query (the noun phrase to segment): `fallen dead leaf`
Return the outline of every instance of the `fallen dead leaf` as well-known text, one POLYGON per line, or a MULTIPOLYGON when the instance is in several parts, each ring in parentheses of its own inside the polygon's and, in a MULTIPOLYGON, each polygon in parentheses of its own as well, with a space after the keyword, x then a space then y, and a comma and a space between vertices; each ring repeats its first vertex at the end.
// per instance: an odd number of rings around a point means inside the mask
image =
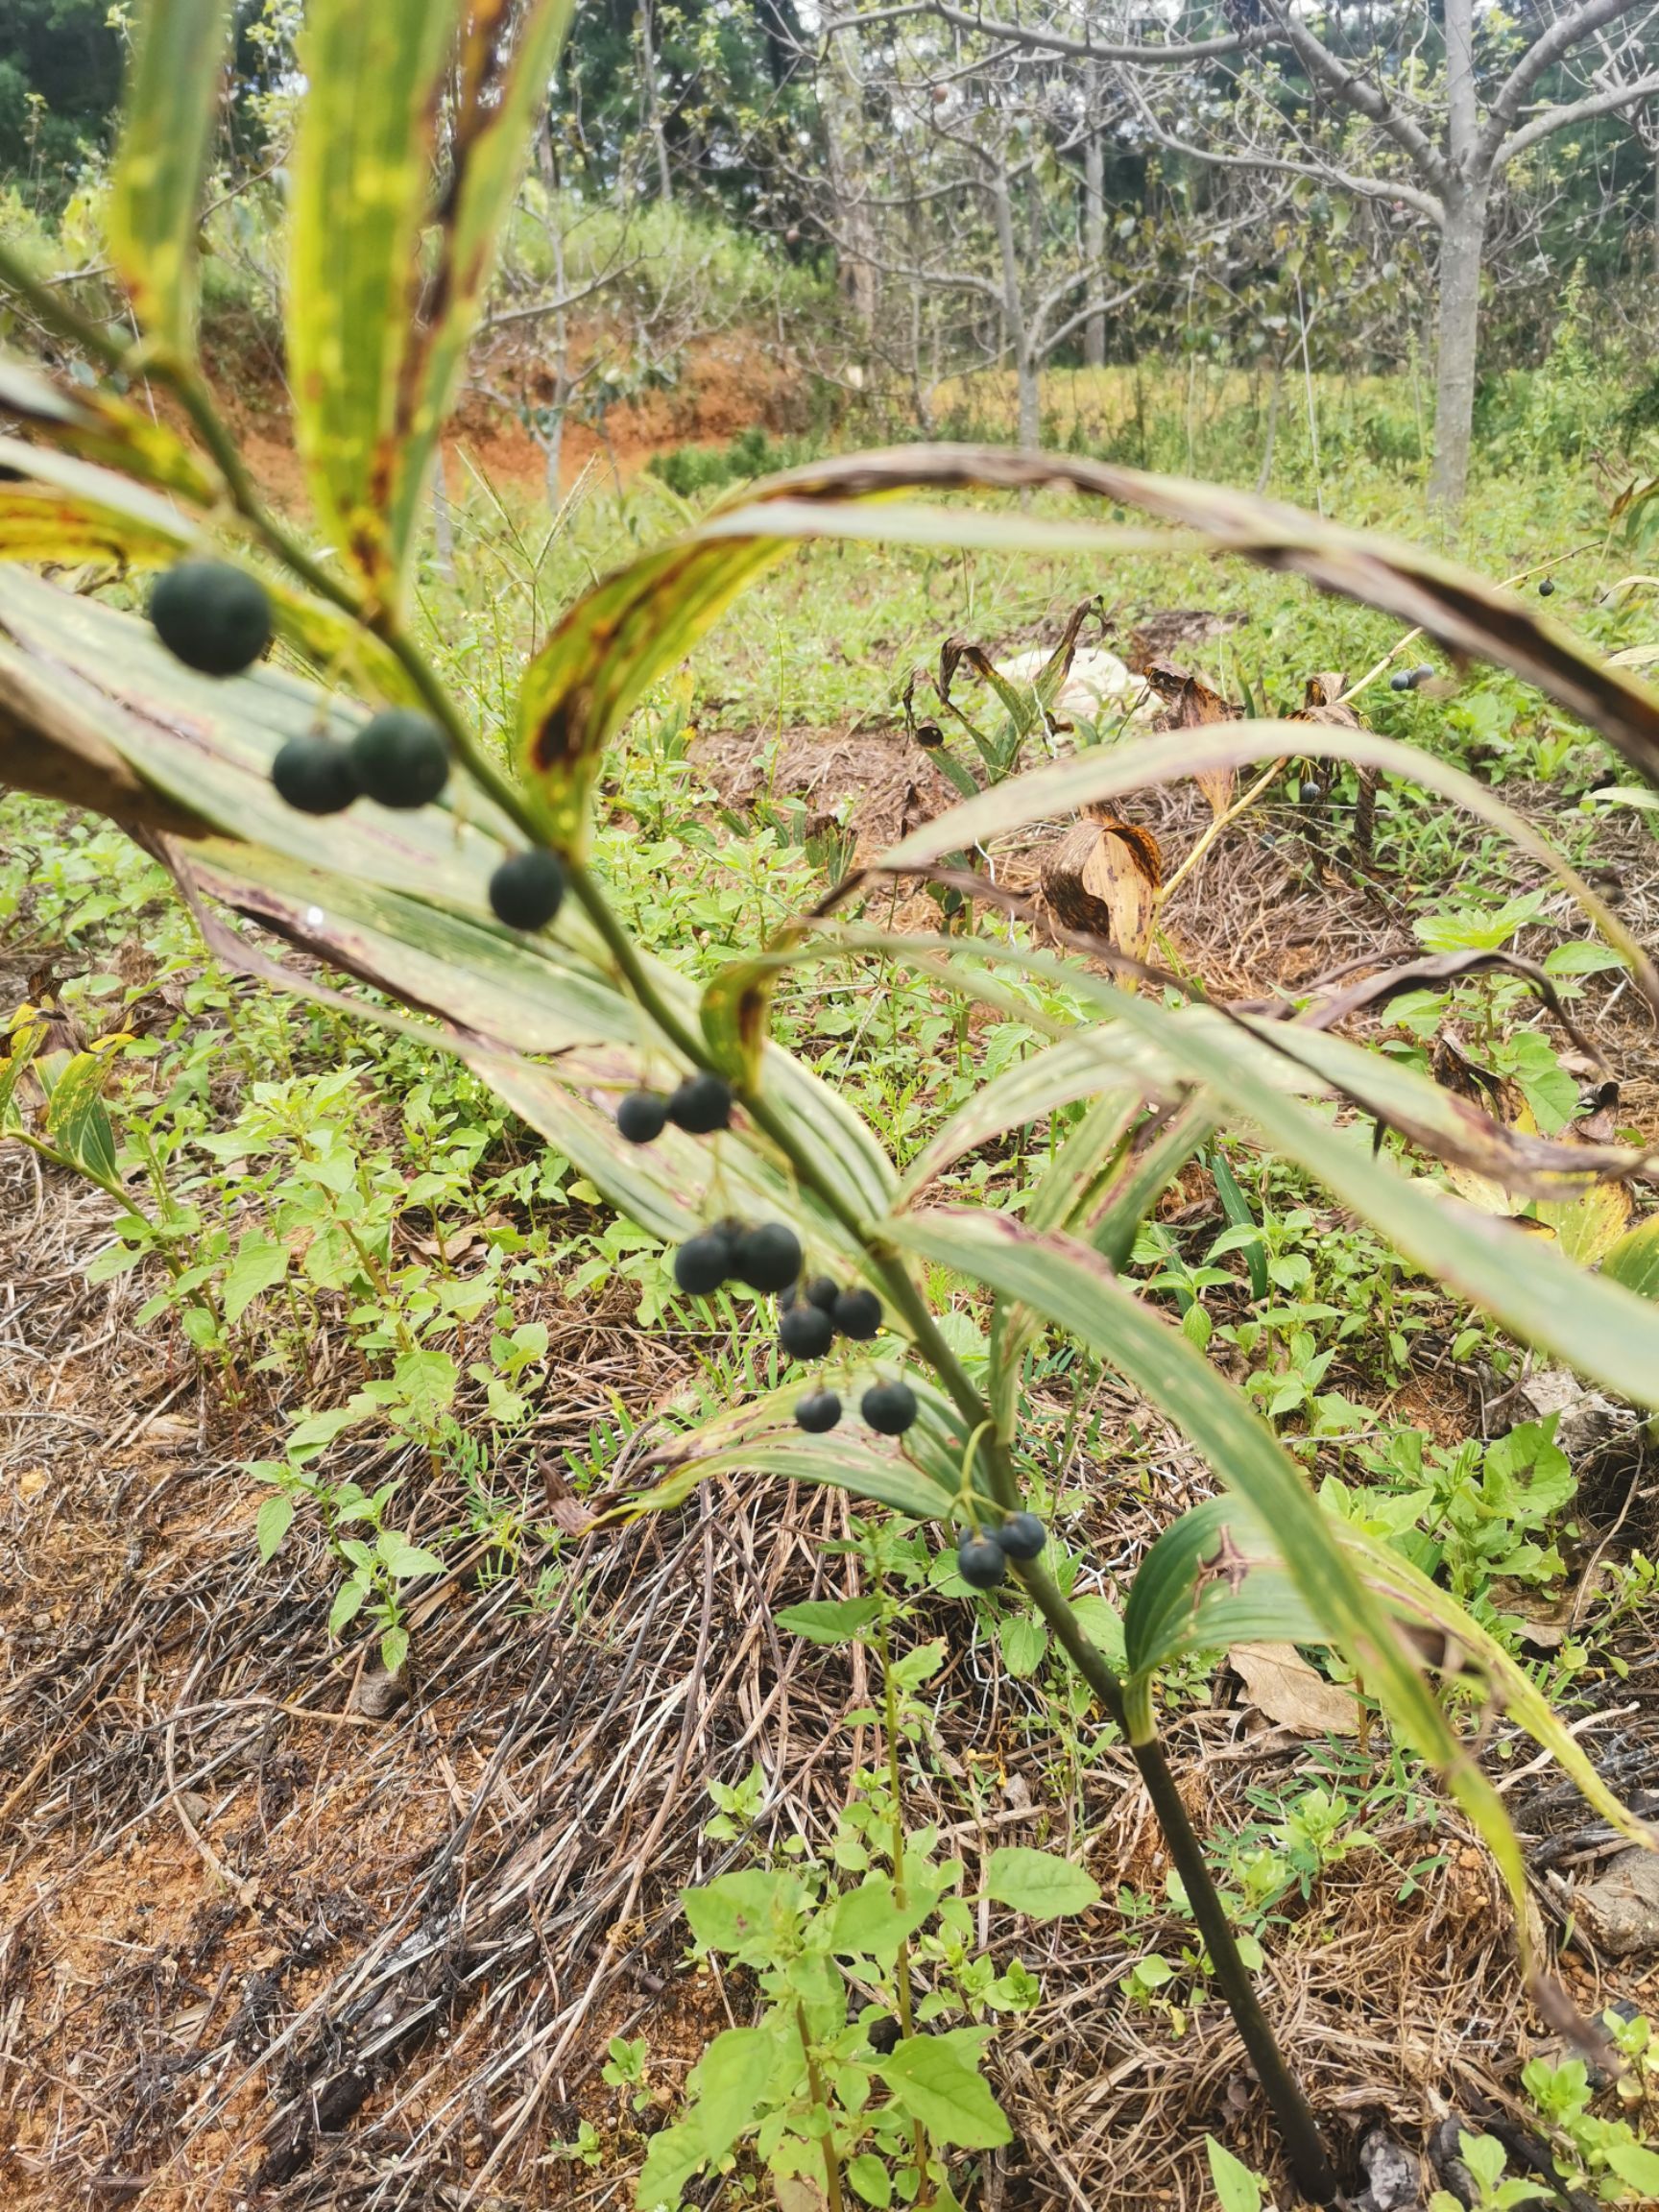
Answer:
POLYGON ((1238 1645, 1229 1651, 1229 1664, 1242 1680, 1249 1702, 1275 1723, 1310 1735, 1355 1735, 1358 1731, 1357 1704, 1352 1691, 1325 1680, 1290 1645, 1238 1645))

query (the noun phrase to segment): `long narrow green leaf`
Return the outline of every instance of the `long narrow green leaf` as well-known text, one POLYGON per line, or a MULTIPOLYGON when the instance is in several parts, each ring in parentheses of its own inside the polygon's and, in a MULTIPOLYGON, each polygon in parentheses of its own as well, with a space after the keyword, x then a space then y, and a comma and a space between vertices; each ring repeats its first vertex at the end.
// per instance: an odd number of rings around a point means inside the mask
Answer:
POLYGON ((715 1475, 772 1476, 840 1489, 922 1521, 934 1521, 950 1510, 949 1494, 904 1459, 883 1455, 851 1439, 779 1433, 685 1462, 650 1490, 629 1501, 629 1514, 666 1509, 682 1503, 700 1482, 715 1475))
POLYGON ((1286 1569, 1308 1610, 1358 1668, 1406 1738, 1438 1767, 1491 1848, 1514 1901, 1524 1949, 1525 1867, 1499 1796, 1467 1756, 1426 1680, 1401 1647, 1377 1600, 1367 1592, 1326 1514, 1271 1431, 1184 1337, 1142 1307, 1093 1253, 1061 1236, 1035 1234, 1003 1214, 943 1210, 892 1217, 886 1230, 895 1242, 1034 1307, 1122 1374, 1186 1433, 1221 1479, 1244 1497, 1263 1525, 1273 1530, 1286 1569))
MULTIPOLYGON (((1310 1610, 1286 1572, 1277 1547, 1243 1501, 1232 1495, 1207 1501, 1184 1514, 1162 1532, 1138 1568, 1123 1613, 1125 1656, 1135 1690, 1143 1691, 1150 1676, 1188 1652, 1223 1649, 1235 1642, 1329 1643, 1329 1629, 1310 1610)), ((1333 1522, 1332 1534, 1339 1540, 1340 1527, 1333 1522)))
POLYGON ((119 467, 142 483, 177 493, 203 507, 213 505, 225 491, 222 481, 169 426, 117 395, 98 388, 71 393, 32 366, 0 356, 0 411, 61 450, 94 463, 119 467))
POLYGON ((1659 1216, 1652 1216, 1623 1233, 1607 1253, 1599 1269, 1603 1276, 1649 1301, 1659 1302, 1659 1216))
MULTIPOLYGON (((1574 1367, 1639 1404, 1659 1407, 1659 1311, 1609 1280, 1578 1268, 1545 1241, 1401 1172, 1373 1153, 1364 1132, 1334 1127, 1286 1093, 1262 1031, 1220 1020, 1210 1008, 1168 1009, 1042 952, 977 938, 883 939, 882 951, 934 974, 950 967, 964 988, 979 995, 974 966, 1010 966, 1045 974, 1152 1045, 1163 1047, 1184 1077, 1209 1087, 1214 1113, 1253 1123, 1281 1154, 1296 1161, 1382 1230, 1406 1257, 1487 1310, 1523 1339, 1554 1352, 1574 1367)), ((1117 1066, 1109 1046, 1102 1045, 1103 1073, 1117 1066)), ((1006 1003, 992 985, 987 1002, 1006 1003)))
POLYGON ((196 316, 196 238, 198 203, 227 51, 229 12, 225 0, 144 0, 124 102, 123 129, 111 179, 105 223, 110 258, 128 291, 141 326, 181 356, 193 351, 196 316))
POLYGON ((453 399, 488 281, 498 233, 512 202, 533 130, 546 108, 551 74, 573 12, 574 0, 531 0, 515 10, 509 0, 472 0, 465 18, 449 152, 451 175, 429 283, 423 361, 403 379, 396 444, 397 483, 391 506, 390 531, 393 564, 400 568, 416 532, 420 506, 442 421, 453 399))
POLYGON ((144 567, 170 563, 200 540, 173 504, 112 469, 12 438, 0 437, 0 560, 68 563, 98 554, 144 567))
MULTIPOLYGON (((1048 1115, 1058 1107, 1100 1093, 1102 1080, 1098 1048, 1088 1039, 1067 1038, 1001 1070, 968 1099, 921 1152, 902 1179, 900 1195, 906 1198, 920 1190, 968 1153, 1008 1130, 1048 1115)), ((1112 1095, 1133 1100, 1150 1087, 1126 1070, 1112 1095)), ((1159 1070, 1168 1064, 1157 1055, 1159 1070)))
POLYGON ((387 514, 397 472, 396 430, 401 383, 416 346, 421 285, 420 242, 431 197, 442 80, 461 0, 310 0, 298 54, 307 85, 292 158, 288 348, 297 436, 316 506, 336 543, 378 597, 395 598, 397 567, 387 514))

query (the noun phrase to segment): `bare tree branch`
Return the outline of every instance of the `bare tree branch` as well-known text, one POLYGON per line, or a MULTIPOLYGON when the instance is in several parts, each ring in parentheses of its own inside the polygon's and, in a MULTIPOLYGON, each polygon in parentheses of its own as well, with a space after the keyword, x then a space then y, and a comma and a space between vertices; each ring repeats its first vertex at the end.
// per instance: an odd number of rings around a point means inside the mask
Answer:
POLYGON ((1624 84, 1613 86, 1575 102, 1544 110, 1515 132, 1503 143, 1493 165, 1496 172, 1544 138, 1564 128, 1609 113, 1659 92, 1659 74, 1653 74, 1624 84))
POLYGON ((1137 87, 1136 96, 1142 124, 1155 142, 1167 151, 1223 168, 1305 177, 1371 200, 1406 203, 1439 226, 1444 222, 1444 205, 1434 195, 1412 183, 1393 178, 1369 179, 1325 162, 1303 161, 1265 153, 1225 154, 1178 137, 1163 129, 1137 87))
POLYGON ((1605 25, 1647 4, 1647 0, 1582 0, 1580 5, 1560 17, 1527 49, 1491 101, 1481 141, 1481 154, 1491 161, 1503 138, 1517 125, 1526 97, 1537 80, 1578 42, 1605 25))
POLYGON ((1107 61, 1159 63, 1200 60, 1232 53, 1251 51, 1269 42, 1275 35, 1269 27, 1183 44, 1110 43, 1075 38, 1044 29, 1031 30, 975 11, 972 12, 950 5, 947 0, 908 0, 908 4, 833 18, 822 26, 825 34, 924 15, 933 16, 957 27, 1036 51, 1107 61))
POLYGON ((1307 69, 1345 105, 1376 125, 1406 153, 1433 190, 1444 194, 1448 180, 1447 163, 1425 131, 1403 112, 1380 87, 1355 74, 1293 15, 1282 16, 1278 35, 1292 48, 1307 69))

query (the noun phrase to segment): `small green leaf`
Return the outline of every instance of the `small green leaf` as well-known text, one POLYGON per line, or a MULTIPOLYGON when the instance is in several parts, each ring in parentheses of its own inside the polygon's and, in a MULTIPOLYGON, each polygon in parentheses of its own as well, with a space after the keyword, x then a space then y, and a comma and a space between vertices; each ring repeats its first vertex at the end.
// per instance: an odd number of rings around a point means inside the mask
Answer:
POLYGON ((459 1372, 453 1357, 440 1350, 418 1348, 400 1355, 394 1364, 393 1379, 398 1394, 413 1420, 423 1426, 431 1426, 450 1408, 458 1385, 459 1372))
POLYGON ((928 1900, 913 1901, 901 1910, 896 1903, 891 1878, 873 1874, 856 1887, 842 1893, 829 1913, 824 1946, 835 1956, 863 1955, 887 1963, 896 1958, 901 1941, 922 1924, 931 1907, 928 1900))
POLYGON ((258 1552, 261 1563, 269 1562, 283 1542, 295 1516, 296 1503, 289 1495, 278 1492, 267 1498, 260 1506, 256 1520, 255 1530, 258 1552))
POLYGON ((1635 2143, 1613 2142, 1606 2145, 1604 2154, 1609 2168, 1624 2182, 1642 2191, 1654 2200, 1659 2202, 1659 2153, 1635 2143))
POLYGON ((992 1852, 986 1865, 985 1891, 994 1900, 1041 1922, 1084 1911, 1100 1900, 1100 1887, 1084 1868, 1058 1855, 1023 1847, 1001 1847, 992 1852))
POLYGON ((699 2067, 698 2123, 708 2156, 722 2157, 753 2116, 764 2096, 776 2051, 774 2037, 762 2028, 747 2028, 723 2031, 706 2049, 699 2067))
POLYGON ((844 2176, 857 2196, 878 2212, 886 2212, 892 2201, 893 2193, 890 2176, 882 2160, 870 2152, 861 2152, 847 2162, 844 2176))
POLYGON ((249 1230, 240 1238, 235 1256, 225 1277, 222 1292, 222 1309, 228 1324, 239 1320, 255 1298, 283 1280, 289 1264, 289 1248, 259 1230, 249 1230))
POLYGON ((1048 1638, 1046 1624, 1033 1613, 1015 1613, 1003 1617, 998 1634, 1004 1664, 1011 1674, 1018 1678, 1025 1678, 1035 1673, 1047 1648, 1048 1638))
POLYGON ((1115 1668, 1120 1670, 1125 1662, 1124 1627, 1121 1616, 1102 1593, 1087 1592, 1070 1599, 1072 1613, 1089 1641, 1101 1650, 1115 1668))
POLYGON ((381 1638, 379 1647, 382 1666, 387 1674, 395 1675, 399 1672, 407 1657, 410 1640, 408 1630, 399 1624, 385 1631, 381 1638))
POLYGON ((799 1879, 789 1872, 751 1868, 729 1874, 684 1893, 682 1902, 695 1940, 703 1948, 735 1953, 791 1922, 800 1910, 803 1894, 799 1879))
POLYGON ((403 1580, 424 1575, 439 1575, 445 1571, 445 1562, 433 1552, 414 1545, 399 1531, 386 1530, 381 1532, 376 1548, 383 1562, 395 1579, 403 1580))
POLYGON ((343 1584, 336 1597, 330 1612, 327 1626, 329 1635, 336 1638, 358 1613, 368 1595, 368 1583, 354 1575, 343 1584))
POLYGON ((924 2126, 939 2144, 966 2149, 990 2148, 1012 2140, 1010 2128, 975 2065, 963 2056, 958 2036, 920 2035, 902 2039, 877 2068, 900 2104, 924 2126))
POLYGON ((637 2212, 679 2212, 685 2184, 699 2172, 710 2156, 696 2113, 656 2133, 651 2137, 634 2197, 637 2212))
POLYGON ((810 1600, 781 1609, 774 1616, 780 1628, 816 1644, 836 1645, 853 1640, 860 1629, 878 1618, 882 1603, 878 1596, 869 1595, 838 1600, 810 1600))
POLYGON ((1213 2137, 1205 2137, 1207 2156, 1220 2212, 1261 2212, 1263 2193, 1258 2179, 1244 2164, 1213 2137))

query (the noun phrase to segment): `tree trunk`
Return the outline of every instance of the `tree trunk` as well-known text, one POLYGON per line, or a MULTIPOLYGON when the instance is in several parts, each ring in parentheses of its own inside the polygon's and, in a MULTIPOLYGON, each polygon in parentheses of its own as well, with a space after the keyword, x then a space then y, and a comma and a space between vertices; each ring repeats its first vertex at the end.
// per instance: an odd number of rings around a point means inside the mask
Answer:
POLYGON ((561 482, 563 441, 566 413, 565 404, 558 404, 551 410, 542 437, 544 463, 544 492, 549 512, 557 516, 561 509, 563 497, 561 482))
POLYGON ((641 0, 639 11, 640 55, 648 121, 657 161, 660 200, 666 204, 672 203, 673 195, 666 136, 661 108, 652 16, 653 0, 641 0))
POLYGON ((837 230, 840 288, 863 333, 873 329, 877 307, 877 272, 873 257, 875 240, 873 219, 866 202, 863 152, 863 93, 854 32, 841 29, 829 37, 827 62, 820 81, 821 108, 825 122, 829 172, 837 230))
POLYGON ((1434 445, 1434 461, 1429 492, 1432 503, 1453 514, 1462 505, 1469 469, 1477 364, 1480 274, 1483 255, 1487 201, 1484 181, 1477 191, 1461 185, 1448 193, 1440 256, 1434 445))
MULTIPOLYGON (((1084 143, 1084 172, 1083 247, 1090 273, 1086 280, 1087 291, 1096 291, 1104 253, 1105 228, 1103 191, 1104 155, 1102 135, 1093 131, 1084 143)), ((1089 369, 1102 369, 1105 362, 1105 320, 1103 314, 1090 315, 1084 329, 1084 362, 1089 369)), ((1098 73, 1091 69, 1087 80, 1085 96, 1092 113, 1099 102, 1098 73)))
POLYGON ((1479 119, 1474 61, 1474 0, 1444 0, 1447 85, 1447 153, 1452 174, 1445 191, 1439 274, 1439 316, 1436 373, 1435 458, 1429 490, 1431 502, 1451 514, 1462 503, 1469 467, 1479 327, 1479 284, 1491 173, 1479 167, 1479 119))
POLYGON ((1031 347, 1021 288, 1019 260, 1014 229, 1014 213, 1007 171, 999 167, 990 187, 1001 266, 1003 339, 1005 351, 1012 355, 1017 379, 1018 441, 1022 448, 1036 449, 1041 440, 1041 392, 1038 361, 1031 347))

